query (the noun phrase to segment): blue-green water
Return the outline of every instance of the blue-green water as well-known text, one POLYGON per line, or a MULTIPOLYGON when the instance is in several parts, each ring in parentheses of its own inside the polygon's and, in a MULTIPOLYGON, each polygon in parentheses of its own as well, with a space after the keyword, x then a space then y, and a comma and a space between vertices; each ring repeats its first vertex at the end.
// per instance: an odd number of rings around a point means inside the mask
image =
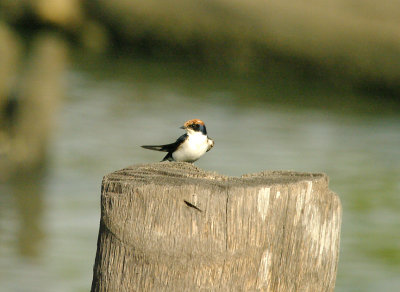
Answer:
POLYGON ((163 154, 142 149, 139 145, 173 142, 183 131, 177 128, 190 117, 205 120, 209 134, 216 142, 215 147, 195 164, 202 168, 236 176, 245 173, 279 169, 328 173, 330 180, 330 188, 339 194, 343 205, 343 219, 341 239, 341 250, 336 291, 400 291, 400 114, 384 109, 391 106, 384 102, 374 103, 361 96, 330 93, 316 86, 283 78, 245 78, 199 68, 189 69, 177 64, 158 64, 128 60, 109 59, 86 64, 78 56, 65 77, 67 84, 65 102, 57 117, 57 126, 51 141, 49 159, 46 169, 35 178, 23 178, 0 186, 0 285, 2 291, 86 291, 90 288, 95 254, 100 211, 100 183, 103 175, 132 164, 159 161, 163 154))

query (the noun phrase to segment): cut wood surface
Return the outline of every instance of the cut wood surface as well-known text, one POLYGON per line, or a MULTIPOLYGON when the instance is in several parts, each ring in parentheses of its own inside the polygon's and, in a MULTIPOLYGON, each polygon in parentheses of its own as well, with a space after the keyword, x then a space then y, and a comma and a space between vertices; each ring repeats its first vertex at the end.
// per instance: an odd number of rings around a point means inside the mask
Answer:
POLYGON ((325 174, 282 171, 263 172, 236 177, 228 177, 212 172, 207 172, 188 163, 163 162, 154 164, 137 165, 106 175, 102 182, 100 226, 92 286, 92 291, 255 291, 334 291, 338 259, 341 218, 341 205, 338 196, 328 189, 328 179, 325 174))

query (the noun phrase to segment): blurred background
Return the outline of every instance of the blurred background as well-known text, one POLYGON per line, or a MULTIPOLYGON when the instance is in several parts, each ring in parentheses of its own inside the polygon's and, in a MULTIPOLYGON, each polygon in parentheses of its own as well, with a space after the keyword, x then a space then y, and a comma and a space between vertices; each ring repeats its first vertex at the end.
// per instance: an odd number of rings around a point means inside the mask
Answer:
POLYGON ((330 188, 339 194, 343 205, 343 216, 340 259, 335 291, 400 291, 400 17, 400 4, 394 0, 299 1, 287 0, 254 1, 232 0, 180 0, 162 1, 112 0, 0 0, 0 284, 2 291, 88 291, 91 284, 100 214, 100 187, 103 174, 134 164, 160 161, 164 154, 142 149, 138 145, 173 142, 183 131, 178 129, 187 119, 198 118, 205 121, 209 134, 216 142, 215 147, 195 164, 203 169, 236 176, 246 173, 277 169, 328 173, 330 180, 330 188))

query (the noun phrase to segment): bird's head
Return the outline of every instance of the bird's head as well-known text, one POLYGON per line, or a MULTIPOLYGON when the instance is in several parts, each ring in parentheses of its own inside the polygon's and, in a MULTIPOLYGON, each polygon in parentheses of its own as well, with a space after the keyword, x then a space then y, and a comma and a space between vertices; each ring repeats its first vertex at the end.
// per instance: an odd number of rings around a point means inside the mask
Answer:
POLYGON ((204 134, 204 135, 208 135, 207 134, 206 128, 204 122, 198 119, 194 119, 186 121, 182 127, 179 128, 184 129, 189 133, 187 134, 193 134, 197 132, 200 132, 204 134))

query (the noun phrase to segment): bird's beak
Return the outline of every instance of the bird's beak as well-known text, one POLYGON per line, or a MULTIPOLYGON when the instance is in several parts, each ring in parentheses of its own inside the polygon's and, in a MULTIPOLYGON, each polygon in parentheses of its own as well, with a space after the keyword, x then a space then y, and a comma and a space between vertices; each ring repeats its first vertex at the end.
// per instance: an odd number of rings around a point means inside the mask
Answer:
POLYGON ((185 126, 181 126, 180 129, 186 129, 186 127, 185 126))

